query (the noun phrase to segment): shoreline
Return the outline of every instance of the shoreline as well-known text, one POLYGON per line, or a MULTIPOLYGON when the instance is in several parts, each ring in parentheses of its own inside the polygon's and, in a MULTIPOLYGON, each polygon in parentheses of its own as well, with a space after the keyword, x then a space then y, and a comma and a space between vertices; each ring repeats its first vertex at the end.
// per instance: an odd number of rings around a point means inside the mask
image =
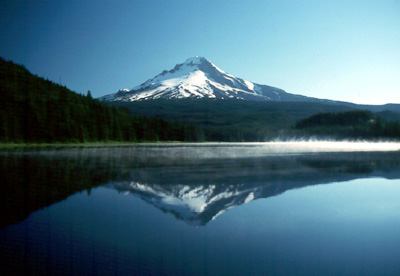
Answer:
POLYGON ((98 142, 76 143, 0 143, 0 149, 35 148, 81 148, 92 147, 90 148, 97 147, 123 147, 127 146, 150 145, 156 145, 175 144, 179 144, 184 142, 174 141, 167 142, 98 142))
POLYGON ((267 146, 288 148, 301 146, 310 149, 318 150, 318 148, 329 148, 338 146, 342 149, 352 150, 361 149, 365 150, 364 147, 373 146, 379 146, 380 150, 387 149, 388 145, 391 151, 400 151, 400 141, 376 141, 358 140, 354 141, 350 140, 343 140, 339 141, 331 140, 289 140, 285 141, 279 140, 272 140, 274 141, 260 142, 189 142, 171 141, 149 142, 117 142, 113 141, 107 142, 68 143, 0 143, 0 150, 17 149, 27 149, 76 148, 97 148, 130 147, 177 147, 186 146, 209 147, 239 146, 242 147, 256 147, 267 146))

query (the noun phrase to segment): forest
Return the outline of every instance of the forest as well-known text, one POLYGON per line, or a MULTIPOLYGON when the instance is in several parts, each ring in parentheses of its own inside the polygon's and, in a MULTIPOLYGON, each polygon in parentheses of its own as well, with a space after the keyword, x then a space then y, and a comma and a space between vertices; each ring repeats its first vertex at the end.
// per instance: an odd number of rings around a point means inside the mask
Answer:
POLYGON ((400 126, 399 121, 393 121, 387 120, 370 111, 354 110, 354 111, 331 113, 319 113, 298 121, 294 127, 297 131, 297 135, 308 136, 328 137, 334 139, 365 139, 369 140, 374 139, 400 139, 400 126))
POLYGON ((169 121, 177 120, 181 122, 197 126, 203 130, 204 138, 207 141, 215 141, 238 142, 244 141, 249 142, 267 141, 286 134, 298 120, 323 111, 326 112, 349 111, 353 108, 345 106, 316 103, 296 102, 263 102, 236 100, 193 99, 161 99, 144 101, 124 102, 110 102, 110 104, 116 107, 123 107, 129 110, 131 114, 138 116, 155 117, 162 118, 169 121))
POLYGON ((124 108, 111 107, 91 97, 90 90, 86 96, 74 92, 63 86, 32 74, 23 66, 15 64, 0 58, 0 142, 7 143, 47 143, 62 142, 60 143, 123 141, 135 142, 150 141, 198 141, 202 138, 201 130, 190 124, 185 124, 175 121, 170 122, 159 118, 150 118, 142 116, 133 116, 124 108))
POLYGON ((268 141, 277 139, 282 140, 299 139, 309 137, 336 139, 377 139, 381 138, 390 139, 400 139, 397 129, 400 119, 400 113, 388 110, 383 111, 379 109, 387 106, 358 106, 362 108, 371 108, 377 110, 376 112, 357 109, 358 105, 342 105, 325 103, 303 102, 261 102, 234 100, 195 99, 184 99, 174 100, 158 99, 160 100, 125 102, 109 102, 113 106, 126 108, 133 114, 137 116, 145 116, 162 118, 166 120, 178 120, 185 123, 194 125, 202 130, 205 141, 249 142, 268 141))

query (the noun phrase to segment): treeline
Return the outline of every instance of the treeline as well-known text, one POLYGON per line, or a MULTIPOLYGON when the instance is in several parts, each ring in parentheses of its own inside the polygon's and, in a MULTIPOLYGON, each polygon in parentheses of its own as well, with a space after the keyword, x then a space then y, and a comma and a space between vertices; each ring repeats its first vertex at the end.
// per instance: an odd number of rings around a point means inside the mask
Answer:
POLYGON ((273 140, 281 134, 282 130, 289 131, 299 118, 305 118, 311 115, 322 111, 329 112, 339 112, 352 110, 352 108, 344 106, 319 103, 285 102, 263 102, 247 101, 228 99, 223 100, 207 99, 158 99, 154 100, 129 102, 112 102, 108 104, 118 107, 123 107, 129 109, 130 113, 139 116, 158 117, 171 121, 178 120, 187 124, 192 124, 203 130, 204 138, 207 141, 248 142, 254 142, 273 140))
POLYGON ((357 110, 353 111, 336 113, 320 113, 301 120, 295 124, 295 128, 297 131, 297 135, 308 136, 314 136, 327 137, 341 139, 345 138, 362 139, 400 139, 400 126, 399 121, 392 121, 386 120, 369 111, 363 111, 357 110))
POLYGON ((130 141, 134 142, 147 141, 198 141, 203 139, 202 130, 192 125, 176 122, 169 122, 162 119, 139 116, 132 116, 126 109, 111 107, 106 104, 92 98, 90 92, 85 96, 76 93, 60 85, 32 74, 22 66, 0 58, 0 142, 82 142, 105 141, 130 141))

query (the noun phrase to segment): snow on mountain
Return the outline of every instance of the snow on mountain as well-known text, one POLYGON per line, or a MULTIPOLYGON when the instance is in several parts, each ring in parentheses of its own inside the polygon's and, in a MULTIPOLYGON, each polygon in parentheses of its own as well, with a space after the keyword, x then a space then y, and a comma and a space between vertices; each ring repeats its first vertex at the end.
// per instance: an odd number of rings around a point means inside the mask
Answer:
POLYGON ((166 98, 166 99, 199 98, 236 99, 265 101, 320 101, 316 99, 288 93, 283 90, 271 86, 256 84, 251 82, 234 76, 225 72, 209 61, 205 57, 195 57, 187 59, 184 63, 178 64, 172 69, 168 71, 166 70, 153 78, 132 89, 121 89, 117 93, 104 96, 99 99, 106 101, 125 101, 125 102, 142 100, 166 98))

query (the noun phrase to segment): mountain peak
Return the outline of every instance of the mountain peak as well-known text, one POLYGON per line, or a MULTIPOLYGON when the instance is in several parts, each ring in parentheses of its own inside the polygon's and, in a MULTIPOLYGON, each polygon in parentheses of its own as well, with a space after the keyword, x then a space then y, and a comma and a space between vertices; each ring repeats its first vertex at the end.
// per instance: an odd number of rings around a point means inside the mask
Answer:
POLYGON ((199 56, 193 56, 195 57, 191 57, 187 59, 184 63, 185 64, 189 65, 193 65, 200 64, 206 62, 210 63, 206 58, 199 56))
POLYGON ((137 86, 130 90, 120 90, 116 93, 101 97, 101 100, 108 101, 123 101, 127 102, 141 100, 158 99, 162 98, 167 99, 198 98, 232 99, 264 101, 316 101, 304 96, 290 94, 280 89, 264 85, 259 85, 243 79, 234 76, 225 72, 204 57, 198 56, 188 58, 185 62, 176 65, 171 70, 165 70, 156 76, 137 86))

